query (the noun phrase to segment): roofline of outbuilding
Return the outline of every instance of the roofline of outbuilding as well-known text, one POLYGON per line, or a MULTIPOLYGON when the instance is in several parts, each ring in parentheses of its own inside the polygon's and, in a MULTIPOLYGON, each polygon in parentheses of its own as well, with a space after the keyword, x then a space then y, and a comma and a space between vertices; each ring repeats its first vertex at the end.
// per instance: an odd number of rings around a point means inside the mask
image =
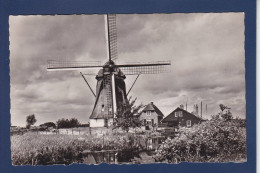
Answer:
POLYGON ((178 109, 179 109, 185 112, 194 116, 202 121, 207 121, 201 117, 199 117, 183 109, 179 107, 178 107, 175 109, 164 118, 159 122, 161 122, 166 118, 172 114, 172 113, 178 109))

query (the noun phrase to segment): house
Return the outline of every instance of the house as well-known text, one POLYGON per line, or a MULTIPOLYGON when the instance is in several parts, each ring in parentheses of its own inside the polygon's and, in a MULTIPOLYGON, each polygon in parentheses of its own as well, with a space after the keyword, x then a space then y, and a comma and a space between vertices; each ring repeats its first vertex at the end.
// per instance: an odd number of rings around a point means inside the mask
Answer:
POLYGON ((150 126, 158 125, 163 118, 164 115, 163 114, 157 107, 157 105, 156 107, 152 101, 151 103, 150 103, 143 109, 141 114, 139 118, 141 119, 139 120, 143 120, 146 124, 147 122, 147 125, 152 125, 150 126))
POLYGON ((168 124, 166 125, 172 127, 180 125, 182 127, 191 127, 195 124, 202 123, 200 122, 205 121, 200 117, 195 115, 185 110, 183 106, 181 106, 177 108, 161 121, 161 123, 168 124))

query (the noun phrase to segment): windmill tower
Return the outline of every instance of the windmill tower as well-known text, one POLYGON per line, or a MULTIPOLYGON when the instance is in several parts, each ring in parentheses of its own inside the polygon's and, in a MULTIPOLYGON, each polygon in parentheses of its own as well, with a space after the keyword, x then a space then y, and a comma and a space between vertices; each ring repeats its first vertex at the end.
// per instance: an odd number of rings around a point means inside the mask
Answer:
POLYGON ((90 127, 108 127, 112 125, 114 120, 116 117, 116 113, 119 107, 128 104, 127 96, 130 91, 131 90, 140 74, 154 74, 161 73, 170 71, 165 67, 171 65, 170 61, 162 61, 143 63, 117 64, 113 61, 117 58, 117 37, 116 18, 116 14, 109 14, 105 16, 105 23, 107 47, 108 61, 103 65, 99 62, 84 62, 66 61, 62 61, 48 60, 47 71, 66 70, 87 70, 85 73, 80 73, 89 87, 93 94, 96 98, 93 110, 89 118, 90 120, 90 127), (96 95, 91 88, 86 79, 84 75, 96 75, 97 84, 96 87, 96 95), (126 87, 124 81, 126 77, 125 75, 137 75, 137 77, 133 84, 126 94, 126 87), (99 69, 97 76, 93 71, 92 71, 88 69, 99 69))

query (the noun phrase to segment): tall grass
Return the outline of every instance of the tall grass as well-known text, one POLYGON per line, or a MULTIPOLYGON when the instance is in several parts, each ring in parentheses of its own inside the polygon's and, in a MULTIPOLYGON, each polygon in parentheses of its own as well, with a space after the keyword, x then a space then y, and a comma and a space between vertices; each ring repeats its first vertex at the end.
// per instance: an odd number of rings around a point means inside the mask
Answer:
POLYGON ((53 134, 47 135, 31 133, 27 133, 21 136, 17 135, 11 136, 11 147, 12 161, 13 165, 37 165, 60 164, 68 164, 76 162, 81 163, 82 161, 82 151, 87 150, 93 151, 108 150, 114 150, 129 151, 133 152, 133 150, 138 151, 143 147, 137 139, 139 139, 142 137, 136 137, 134 138, 128 135, 107 135, 101 136, 79 135, 75 136, 73 135, 53 134))

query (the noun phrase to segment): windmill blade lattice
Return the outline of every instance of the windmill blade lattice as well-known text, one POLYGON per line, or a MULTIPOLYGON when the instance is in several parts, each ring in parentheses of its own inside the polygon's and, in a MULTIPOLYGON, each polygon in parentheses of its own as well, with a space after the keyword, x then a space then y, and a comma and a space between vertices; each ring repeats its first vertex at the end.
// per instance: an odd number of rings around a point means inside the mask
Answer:
POLYGON ((116 65, 121 68, 119 69, 126 75, 130 75, 147 74, 151 74, 166 73, 170 72, 170 68, 171 62, 169 61, 156 61, 158 62, 140 63, 134 63, 122 65, 116 65))
POLYGON ((109 14, 107 15, 108 31, 109 52, 110 56, 109 54, 111 60, 116 60, 117 58, 117 34, 116 19, 116 15, 114 14, 109 14))
POLYGON ((102 67, 101 62, 99 61, 62 61, 52 60, 48 60, 47 63, 47 70, 75 70, 83 68, 98 68, 102 67))

